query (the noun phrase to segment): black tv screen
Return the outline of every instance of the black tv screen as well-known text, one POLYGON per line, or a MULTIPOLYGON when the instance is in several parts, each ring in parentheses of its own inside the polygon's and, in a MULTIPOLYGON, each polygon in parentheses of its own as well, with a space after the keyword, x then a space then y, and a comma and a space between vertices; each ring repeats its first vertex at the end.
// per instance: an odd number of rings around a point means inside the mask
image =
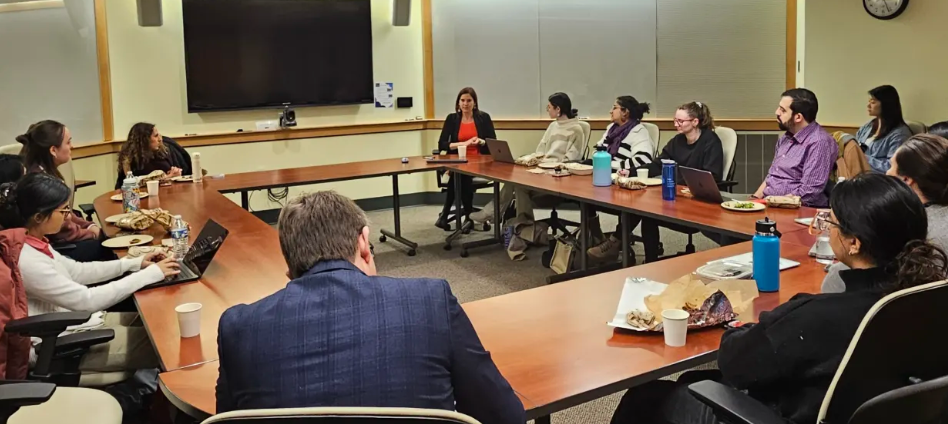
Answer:
POLYGON ((183 18, 188 106, 189 112, 278 107, 285 105, 331 105, 373 103, 372 35, 370 0, 183 0, 183 18))

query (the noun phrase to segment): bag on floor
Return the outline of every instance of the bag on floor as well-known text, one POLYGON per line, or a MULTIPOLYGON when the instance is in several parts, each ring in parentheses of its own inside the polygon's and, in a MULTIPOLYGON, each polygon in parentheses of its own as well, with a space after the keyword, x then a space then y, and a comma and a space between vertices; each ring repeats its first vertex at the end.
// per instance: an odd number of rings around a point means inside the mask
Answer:
POLYGON ((556 239, 552 256, 550 263, 550 269, 559 274, 563 274, 575 270, 574 261, 577 253, 580 249, 578 237, 579 231, 578 229, 568 234, 554 237, 556 239))
POLYGON ((547 245, 549 238, 548 232, 549 228, 547 223, 523 219, 515 219, 508 222, 509 225, 505 227, 504 234, 504 241, 508 255, 513 260, 520 261, 526 259, 526 250, 532 245, 547 245))

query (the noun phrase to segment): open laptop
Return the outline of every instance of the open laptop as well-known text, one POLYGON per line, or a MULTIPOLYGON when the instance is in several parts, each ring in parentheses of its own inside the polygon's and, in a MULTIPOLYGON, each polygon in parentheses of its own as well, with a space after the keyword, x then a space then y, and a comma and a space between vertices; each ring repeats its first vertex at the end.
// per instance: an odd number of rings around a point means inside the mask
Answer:
POLYGON ((229 231, 214 221, 209 219, 198 236, 190 247, 185 257, 181 262, 180 273, 155 284, 149 285, 143 289, 148 289, 198 280, 206 270, 228 235, 229 231))
POLYGON ((513 164, 515 161, 509 148, 508 142, 503 140, 493 139, 486 139, 486 143, 489 151, 494 161, 513 164))
POLYGON ((711 172, 703 170, 679 166, 678 169, 691 193, 695 199, 719 204, 731 200, 737 200, 732 198, 722 195, 711 172))

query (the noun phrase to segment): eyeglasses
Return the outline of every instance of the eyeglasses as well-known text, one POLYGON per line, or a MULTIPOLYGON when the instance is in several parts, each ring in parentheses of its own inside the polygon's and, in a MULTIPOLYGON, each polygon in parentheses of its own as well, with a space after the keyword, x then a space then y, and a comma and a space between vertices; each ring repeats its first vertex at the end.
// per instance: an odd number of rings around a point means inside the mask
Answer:
POLYGON ((62 214, 64 218, 70 216, 68 215, 72 213, 72 209, 68 207, 57 210, 55 211, 58 212, 62 214))
POLYGON ((818 235, 818 234, 828 230, 831 226, 840 227, 839 223, 831 219, 830 211, 826 210, 820 210, 814 218, 808 230, 810 235, 818 235))
POLYGON ((678 119, 674 119, 674 123, 679 126, 680 126, 687 122, 693 121, 696 118, 691 118, 693 119, 682 120, 678 119))

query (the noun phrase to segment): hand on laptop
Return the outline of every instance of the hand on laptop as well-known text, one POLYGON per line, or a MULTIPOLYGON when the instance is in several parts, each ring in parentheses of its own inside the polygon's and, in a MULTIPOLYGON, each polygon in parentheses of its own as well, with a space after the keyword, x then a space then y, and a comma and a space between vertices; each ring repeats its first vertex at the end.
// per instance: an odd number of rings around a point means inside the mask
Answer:
POLYGON ((156 263, 156 264, 161 270, 166 278, 171 277, 180 273, 180 264, 172 258, 168 257, 156 263))

